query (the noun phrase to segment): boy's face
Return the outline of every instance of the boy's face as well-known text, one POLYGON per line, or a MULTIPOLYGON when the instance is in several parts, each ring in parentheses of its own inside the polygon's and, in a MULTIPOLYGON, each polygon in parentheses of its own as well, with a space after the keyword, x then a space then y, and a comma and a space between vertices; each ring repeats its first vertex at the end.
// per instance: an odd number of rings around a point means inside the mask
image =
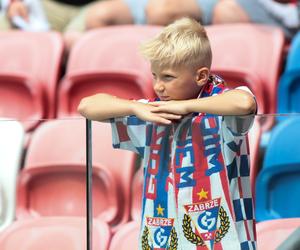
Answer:
POLYGON ((154 90, 157 95, 162 101, 177 100, 184 100, 197 98, 202 87, 206 83, 208 75, 208 69, 207 72, 207 77, 202 75, 202 71, 196 70, 192 70, 186 67, 174 68, 175 69, 169 68, 162 69, 151 64, 151 68, 154 80, 153 81, 154 86, 154 90))

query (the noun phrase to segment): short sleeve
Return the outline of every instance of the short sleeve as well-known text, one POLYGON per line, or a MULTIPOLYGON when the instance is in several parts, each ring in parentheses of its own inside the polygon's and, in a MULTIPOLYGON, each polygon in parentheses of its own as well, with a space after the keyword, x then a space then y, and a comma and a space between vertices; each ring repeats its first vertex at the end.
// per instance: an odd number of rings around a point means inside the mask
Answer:
MULTIPOLYGON (((226 126, 231 132, 234 136, 243 135, 247 134, 248 132, 251 128, 254 122, 255 116, 255 114, 249 114, 251 115, 237 116, 224 116, 223 120, 224 120, 226 126)), ((244 86, 240 86, 234 89, 238 89, 246 91, 250 93, 253 97, 257 105, 256 99, 254 95, 248 87, 244 86)))
POLYGON ((146 136, 147 124, 145 121, 141 120, 135 116, 125 116, 127 117, 115 118, 110 119, 112 130, 112 137, 113 147, 132 151, 142 156, 143 158, 146 142, 146 136))

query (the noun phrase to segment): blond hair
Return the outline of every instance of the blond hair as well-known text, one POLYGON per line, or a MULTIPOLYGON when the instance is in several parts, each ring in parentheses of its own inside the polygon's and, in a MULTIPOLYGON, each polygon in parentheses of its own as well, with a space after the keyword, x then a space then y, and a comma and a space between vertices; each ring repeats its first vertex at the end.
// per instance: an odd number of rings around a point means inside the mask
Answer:
POLYGON ((163 68, 175 67, 180 67, 184 66, 196 68, 202 67, 206 67, 210 69, 212 58, 210 43, 205 30, 203 26, 194 19, 186 18, 182 18, 167 26, 153 39, 141 45, 141 52, 151 63, 163 68))

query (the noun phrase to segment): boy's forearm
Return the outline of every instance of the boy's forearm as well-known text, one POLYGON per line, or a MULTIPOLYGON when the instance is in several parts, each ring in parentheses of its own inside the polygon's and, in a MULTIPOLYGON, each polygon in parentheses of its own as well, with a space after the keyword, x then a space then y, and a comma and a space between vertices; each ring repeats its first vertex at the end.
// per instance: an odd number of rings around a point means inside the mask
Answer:
POLYGON ((232 90, 222 94, 214 96, 204 98, 188 100, 186 102, 186 108, 189 113, 195 112, 202 113, 207 113, 221 115, 241 115, 254 114, 256 110, 256 102, 253 96, 249 93, 243 90, 232 90))
POLYGON ((97 95, 90 96, 82 99, 78 107, 78 112, 82 115, 88 119, 92 120, 103 121, 111 118, 124 116, 128 115, 132 115, 134 112, 134 108, 135 102, 133 101, 123 99, 113 96, 106 94, 95 94, 97 95))

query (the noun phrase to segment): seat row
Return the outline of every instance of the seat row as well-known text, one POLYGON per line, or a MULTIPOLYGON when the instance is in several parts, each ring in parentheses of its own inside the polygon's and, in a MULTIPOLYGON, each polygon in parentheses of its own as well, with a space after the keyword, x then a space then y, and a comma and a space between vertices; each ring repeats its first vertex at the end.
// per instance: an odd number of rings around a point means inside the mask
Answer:
MULTIPOLYGON (((74 119, 44 121, 32 133, 28 147, 24 150, 25 131, 20 123, 16 121, 0 121, 0 152, 2 164, 0 164, 0 181, 2 189, 0 203, 5 204, 0 231, 11 223, 15 217, 20 220, 42 216, 85 216, 85 200, 86 146, 86 134, 85 119, 74 119), (21 161, 24 156, 24 162, 21 161)), ((136 155, 129 151, 113 149, 110 124, 106 123, 92 122, 93 172, 93 201, 94 216, 106 222, 113 227, 124 223, 131 219, 139 219, 140 211, 143 173, 142 168, 135 174, 138 160, 136 155)), ((256 121, 254 127, 250 133, 251 164, 251 179, 254 189, 254 183, 257 172, 256 165, 258 154, 259 137, 261 133, 260 127, 256 121)))
MULTIPOLYGON (((22 141, 24 134, 22 127, 18 122, 8 121, 1 121, 1 162, 0 166, 1 192, 0 211, 2 224, 1 231, 10 227, 15 217, 18 223, 44 218, 72 216, 81 217, 85 215, 85 122, 82 118, 62 121, 57 120, 42 123, 34 132, 25 156, 24 166, 19 172, 18 168, 22 153, 22 141), (17 198, 13 195, 17 188, 17 198)), ((134 175, 136 156, 130 152, 112 149, 111 142, 110 125, 103 123, 93 123, 93 210, 94 218, 105 223, 116 233, 130 220, 140 221, 143 174, 142 168, 134 175)), ((298 145, 300 137, 299 129, 300 125, 300 117, 293 117, 279 123, 273 131, 266 153, 263 166, 256 181, 256 215, 258 221, 271 220, 285 218, 300 217, 300 208, 296 202, 299 192, 300 154, 298 145)))
MULTIPOLYGON (((31 250, 38 250, 42 249, 53 250, 79 250, 86 249, 86 220, 83 218, 69 217, 44 217, 14 223, 13 225, 0 235, 0 246, 1 250, 10 250, 14 249, 31 250)), ((263 222, 257 224, 257 243, 258 249, 270 250, 279 249, 299 249, 300 245, 299 234, 300 222, 300 218, 292 218, 290 219, 282 219, 263 222)), ((98 220, 93 220, 91 250, 119 250, 138 249, 139 223, 135 221, 130 222, 124 225, 112 236, 107 224, 98 220)))
MULTIPOLYGON (((33 130, 38 124, 37 120, 41 118, 48 118, 72 116, 77 115, 77 105, 82 97, 100 92, 105 92, 127 98, 150 98, 154 96, 152 88, 152 76, 149 65, 139 54, 139 46, 142 42, 151 38, 162 29, 157 26, 135 26, 113 26, 87 32, 76 44, 71 51, 66 64, 66 70, 62 73, 63 56, 64 50, 62 40, 59 34, 51 32, 44 33, 0 32, 0 57, 4 59, 0 63, 0 86, 1 96, 5 96, 0 101, 0 115, 27 120, 26 125, 27 131, 33 130)), ((276 113, 278 81, 283 65, 284 36, 280 30, 274 27, 251 24, 208 25, 207 30, 211 43, 213 54, 212 72, 222 75, 230 86, 247 85, 256 95, 260 113, 276 113)), ((262 127, 264 131, 269 129, 275 121, 269 118, 262 127)))

